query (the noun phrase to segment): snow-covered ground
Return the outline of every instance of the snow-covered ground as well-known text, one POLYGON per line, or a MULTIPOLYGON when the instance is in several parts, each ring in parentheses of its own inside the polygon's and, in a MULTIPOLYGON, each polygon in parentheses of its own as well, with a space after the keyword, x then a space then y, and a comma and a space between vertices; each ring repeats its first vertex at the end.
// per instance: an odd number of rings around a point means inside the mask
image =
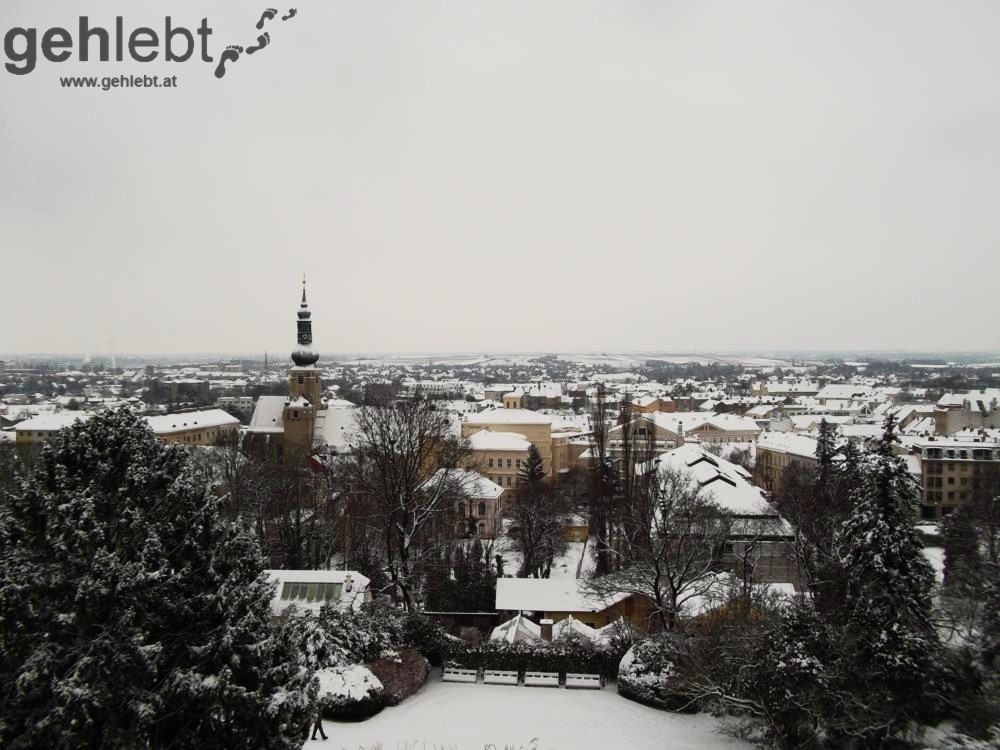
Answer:
POLYGON ((944 550, 940 547, 923 547, 923 553, 930 563, 934 571, 937 583, 942 583, 944 578, 944 550))
MULTIPOLYGON (((590 544, 583 542, 569 542, 567 546, 566 553, 554 559, 550 578, 587 578, 593 570, 595 562, 590 552, 590 544)), ((514 549, 513 542, 509 536, 502 534, 495 539, 494 546, 494 554, 501 554, 504 560, 504 570, 507 575, 516 575, 521 562, 521 554, 514 549)), ((509 522, 505 522, 505 528, 509 522)))
POLYGON ((613 685, 601 690, 575 690, 442 682, 438 672, 433 672, 423 689, 397 707, 388 708, 369 720, 358 723, 323 722, 329 741, 306 742, 306 750, 355 750, 377 746, 384 750, 481 750, 488 746, 520 748, 527 750, 581 750, 619 748, 641 750, 657 748, 712 750, 718 748, 743 749, 751 747, 720 732, 720 722, 708 715, 680 715, 649 708, 619 697, 613 685))

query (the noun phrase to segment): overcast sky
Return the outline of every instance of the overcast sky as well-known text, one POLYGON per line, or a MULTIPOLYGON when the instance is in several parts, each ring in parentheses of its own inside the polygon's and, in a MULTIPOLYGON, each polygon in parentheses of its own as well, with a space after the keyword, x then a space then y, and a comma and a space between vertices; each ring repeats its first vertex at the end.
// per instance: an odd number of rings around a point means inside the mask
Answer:
MULTIPOLYGON (((271 45, 231 66, 220 81, 207 63, 46 62, 24 77, 0 71, 0 296, 6 313, 0 326, 0 352, 106 352, 113 337, 118 353, 290 351, 301 275, 307 272, 317 348, 335 352, 865 349, 1000 350, 1000 223, 996 218, 1000 165, 1000 4, 993 2, 613 2, 609 0, 404 2, 296 0, 297 18, 269 23, 271 45), (59 88, 59 75, 177 75, 178 89, 74 90, 59 88)), ((215 61, 227 43, 252 43, 261 4, 212 1, 2 0, 0 28, 66 26, 76 35, 79 14, 112 28, 119 12, 126 26, 196 25, 207 15, 215 61)))

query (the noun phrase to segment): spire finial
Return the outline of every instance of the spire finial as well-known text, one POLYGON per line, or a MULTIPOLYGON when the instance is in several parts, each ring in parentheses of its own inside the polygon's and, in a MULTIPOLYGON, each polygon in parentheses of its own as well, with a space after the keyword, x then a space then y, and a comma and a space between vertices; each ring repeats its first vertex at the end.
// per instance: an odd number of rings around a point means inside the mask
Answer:
POLYGON ((303 274, 302 300, 297 316, 297 337, 298 347, 292 354, 293 363, 299 367, 315 365, 318 360, 318 354, 312 350, 312 339, 311 312, 308 308, 306 294, 306 281, 305 274, 303 274))

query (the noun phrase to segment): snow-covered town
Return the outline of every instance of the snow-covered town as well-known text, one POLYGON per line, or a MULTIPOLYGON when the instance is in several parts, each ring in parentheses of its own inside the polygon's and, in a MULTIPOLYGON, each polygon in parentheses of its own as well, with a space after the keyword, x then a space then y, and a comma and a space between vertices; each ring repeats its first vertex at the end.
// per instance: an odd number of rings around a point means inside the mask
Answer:
MULTIPOLYGON (((200 699, 255 712, 310 726, 310 743, 331 736, 344 747, 402 746, 415 739, 442 747, 614 747, 621 726, 630 726, 629 747, 733 747, 764 742, 814 743, 820 737, 884 742, 896 732, 975 744, 963 721, 989 728, 996 697, 963 683, 996 624, 1000 502, 1000 361, 641 355, 507 355, 355 359, 326 358, 313 344, 312 310, 304 280, 298 305, 285 309, 294 350, 289 360, 176 363, 17 359, 0 369, 5 547, 3 629, 9 661, 7 704, 23 711, 61 700, 44 676, 67 668, 78 691, 113 665, 84 655, 80 628, 106 628, 149 597, 232 631, 228 647, 207 631, 172 655, 148 641, 174 614, 140 615, 106 646, 136 648, 120 668, 163 671, 200 699), (212 560, 204 596, 219 599, 209 614, 174 589, 212 560), (194 551, 168 552, 162 544, 195 522, 209 525, 194 551), (41 628, 53 645, 43 653, 24 636, 41 628), (149 560, 133 546, 154 530, 157 541, 149 560), (156 508, 179 493, 177 515, 161 517, 156 508), (856 703, 859 678, 880 697, 856 703), (48 581, 36 592, 14 584, 28 578, 48 581), (126 543, 107 538, 127 518, 126 543)), ((71 715, 90 702, 86 692, 60 709, 71 715)), ((199 724, 185 742, 198 745, 199 724)))
POLYGON ((420 0, 255 6, 239 0, 4 1, 0 14, 0 750, 1000 750, 1000 226, 995 205, 1000 164, 1000 2, 916 0, 420 0))

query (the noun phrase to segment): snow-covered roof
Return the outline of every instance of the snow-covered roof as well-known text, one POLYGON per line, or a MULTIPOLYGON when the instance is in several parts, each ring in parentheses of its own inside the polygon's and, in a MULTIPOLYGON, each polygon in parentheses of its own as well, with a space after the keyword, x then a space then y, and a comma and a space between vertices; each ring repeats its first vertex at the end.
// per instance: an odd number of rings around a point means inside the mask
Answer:
POLYGON ((884 426, 875 424, 843 424, 838 427, 838 434, 846 438, 862 439, 873 438, 878 438, 884 434, 884 426))
POLYGON ((719 414, 700 412, 675 412, 671 413, 656 412, 646 415, 638 415, 640 419, 651 419, 660 428, 679 435, 682 430, 686 433, 699 430, 709 425, 717 430, 726 431, 759 433, 761 428, 753 419, 732 414, 719 414))
POLYGON ((239 425, 239 420, 222 409, 209 409, 191 412, 153 416, 146 417, 147 422, 154 433, 159 435, 205 428, 235 426, 239 425))
POLYGON ((355 411, 355 406, 346 401, 351 406, 331 408, 328 404, 327 409, 322 409, 317 412, 314 428, 314 444, 327 446, 341 452, 348 450, 350 443, 356 432, 355 411))
POLYGON ((836 416, 828 414, 809 414, 805 415, 793 415, 789 417, 795 430, 807 430, 816 429, 823 420, 832 425, 840 425, 850 423, 854 418, 850 416, 836 416))
POLYGON ((813 458, 816 453, 817 440, 811 436, 788 432, 763 432, 758 439, 756 445, 760 448, 791 455, 813 458))
POLYGON ((583 581, 571 578, 541 579, 529 578, 499 578, 497 582, 496 597, 496 607, 498 611, 578 612, 599 612, 628 597, 628 593, 623 592, 610 596, 600 596, 586 589, 583 581))
POLYGON ((19 423, 14 426, 15 432, 30 431, 57 431, 69 426, 78 421, 85 421, 93 415, 87 412, 80 412, 68 411, 66 412, 50 412, 38 414, 19 423))
POLYGON ((660 471, 671 469, 685 473, 701 487, 723 510, 736 516, 751 517, 778 517, 777 513, 764 498, 761 489, 752 484, 749 473, 742 467, 713 455, 696 444, 686 444, 658 456, 660 471))
POLYGON ((934 417, 923 417, 913 421, 904 428, 904 432, 911 434, 936 434, 936 422, 934 417))
POLYGON ((465 423, 473 425, 510 424, 549 424, 553 421, 550 416, 537 412, 525 409, 494 409, 465 417, 465 423))
POLYGON ((988 388, 983 390, 970 391, 961 393, 947 393, 942 395, 936 404, 942 408, 966 408, 972 410, 988 412, 992 410, 1000 399, 1000 388, 988 388))
POLYGON ((778 405, 772 404, 757 404, 749 409, 746 413, 747 416, 752 417, 766 417, 772 412, 780 408, 778 405))
POLYGON ((452 486, 463 489, 472 499, 496 499, 504 492, 504 488, 495 483, 477 472, 470 469, 459 469, 440 469, 422 485, 422 488, 430 487, 446 478, 452 486))
POLYGON ((285 396, 265 395, 257 399, 252 417, 248 428, 249 432, 262 433, 268 433, 283 432, 283 411, 286 400, 285 396))
POLYGON ((829 384, 817 393, 817 399, 822 401, 832 399, 845 399, 850 400, 855 398, 870 399, 875 397, 874 389, 871 386, 858 384, 829 384))
POLYGON ((496 432, 484 429, 473 434, 468 438, 471 449, 481 451, 513 451, 526 452, 531 444, 521 433, 496 432))

